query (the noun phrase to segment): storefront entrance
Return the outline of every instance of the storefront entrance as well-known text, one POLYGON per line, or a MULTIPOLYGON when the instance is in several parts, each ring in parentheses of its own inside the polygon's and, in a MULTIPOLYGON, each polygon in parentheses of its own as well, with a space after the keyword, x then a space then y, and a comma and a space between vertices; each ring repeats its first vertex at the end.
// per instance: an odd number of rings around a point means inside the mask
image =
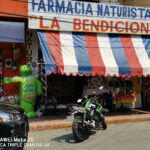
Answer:
POLYGON ((45 66, 45 73, 47 74, 49 87, 48 85, 48 94, 52 95, 56 95, 58 99, 58 103, 62 103, 64 104, 74 102, 79 97, 83 96, 90 91, 97 89, 101 85, 105 85, 105 102, 103 102, 103 106, 111 110, 118 107, 123 106, 131 108, 138 108, 142 106, 141 101, 141 80, 142 76, 146 76, 150 74, 149 65, 150 67, 150 60, 148 54, 148 48, 145 44, 149 42, 149 37, 137 35, 137 36, 126 35, 112 34, 99 34, 91 33, 93 34, 86 33, 66 32, 38 31, 39 38, 45 66), (78 82, 74 79, 79 79, 83 78, 82 82, 79 80, 78 82), (101 83, 103 78, 106 82, 101 83), (86 81, 83 79, 86 78, 86 81))
POLYGON ((70 77, 63 75, 55 74, 57 75, 53 74, 47 77, 47 88, 48 86, 47 95, 49 96, 53 96, 57 99, 57 103, 60 104, 62 104, 75 103, 78 98, 82 98, 82 95, 84 83, 86 79, 86 77, 74 76, 68 76, 70 77))
MULTIPOLYGON (((52 100, 54 100, 55 101, 56 109, 59 108, 59 105, 64 105, 66 109, 67 108, 67 104, 74 103, 76 103, 78 98, 83 98, 86 96, 92 96, 94 91, 98 91, 99 87, 102 86, 104 87, 102 91, 101 90, 99 94, 101 95, 99 101, 105 109, 107 109, 109 112, 114 111, 121 107, 128 108, 133 108, 137 107, 138 108, 142 107, 141 102, 141 79, 137 77, 130 77, 132 78, 124 77, 112 77, 98 76, 94 77, 90 76, 89 77, 85 76, 69 76, 56 74, 52 74, 49 76, 47 76, 47 103, 46 101, 44 102, 51 106, 53 105, 52 100)), ((50 107, 51 110, 55 109, 53 108, 55 107, 50 107)))

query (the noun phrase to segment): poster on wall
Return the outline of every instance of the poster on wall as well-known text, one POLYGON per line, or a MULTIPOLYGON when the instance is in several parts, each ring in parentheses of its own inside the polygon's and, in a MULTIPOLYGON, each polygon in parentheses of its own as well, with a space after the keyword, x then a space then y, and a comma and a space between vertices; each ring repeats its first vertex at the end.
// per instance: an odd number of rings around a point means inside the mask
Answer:
POLYGON ((29 28, 32 29, 50 30, 63 31, 89 32, 93 32, 100 33, 98 32, 107 33, 114 33, 135 34, 150 34, 150 29, 149 31, 150 25, 149 21, 150 17, 150 9, 148 8, 136 7, 132 7, 120 5, 114 5, 98 3, 85 2, 65 0, 29 0, 28 11, 28 15, 30 16, 29 21, 29 28))

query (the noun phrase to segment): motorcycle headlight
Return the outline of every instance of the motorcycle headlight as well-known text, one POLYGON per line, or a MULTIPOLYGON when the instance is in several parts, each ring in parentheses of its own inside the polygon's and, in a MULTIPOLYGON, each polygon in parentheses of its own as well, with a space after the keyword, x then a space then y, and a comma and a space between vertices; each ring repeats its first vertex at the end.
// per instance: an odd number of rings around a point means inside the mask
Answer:
POLYGON ((0 122, 8 123, 15 122, 19 121, 21 118, 22 117, 18 114, 13 114, 1 111, 0 112, 0 122))

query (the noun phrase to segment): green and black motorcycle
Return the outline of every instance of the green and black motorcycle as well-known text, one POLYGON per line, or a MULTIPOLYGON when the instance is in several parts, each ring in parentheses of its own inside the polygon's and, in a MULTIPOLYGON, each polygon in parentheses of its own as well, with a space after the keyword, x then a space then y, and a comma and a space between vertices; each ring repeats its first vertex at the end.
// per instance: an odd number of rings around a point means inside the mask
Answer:
MULTIPOLYGON (((75 138, 75 140, 80 142, 85 140, 89 137, 91 130, 101 130, 101 129, 105 130, 107 129, 107 125, 105 121, 105 119, 101 111, 103 107, 98 103, 99 97, 100 99, 100 94, 97 94, 95 91, 92 96, 90 98, 78 99, 77 104, 71 104, 70 103, 69 108, 71 111, 71 115, 66 117, 68 121, 73 121, 72 128, 73 134, 75 138)), ((103 87, 102 85, 99 89, 99 90, 103 89, 103 87)))

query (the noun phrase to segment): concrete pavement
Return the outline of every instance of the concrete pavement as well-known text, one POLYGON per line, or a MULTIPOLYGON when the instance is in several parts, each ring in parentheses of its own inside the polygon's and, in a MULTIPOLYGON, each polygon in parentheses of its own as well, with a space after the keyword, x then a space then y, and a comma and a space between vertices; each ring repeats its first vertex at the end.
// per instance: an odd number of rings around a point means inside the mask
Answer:
POLYGON ((28 141, 25 150, 92 150, 123 150, 149 150, 150 148, 150 141, 149 143, 150 131, 149 129, 150 125, 150 121, 145 121, 141 122, 137 122, 131 123, 133 122, 127 123, 113 124, 109 124, 107 130, 102 130, 104 131, 94 133, 94 132, 90 135, 88 139, 80 143, 76 143, 71 128, 64 128, 55 130, 45 130, 37 132, 29 132, 28 141))

